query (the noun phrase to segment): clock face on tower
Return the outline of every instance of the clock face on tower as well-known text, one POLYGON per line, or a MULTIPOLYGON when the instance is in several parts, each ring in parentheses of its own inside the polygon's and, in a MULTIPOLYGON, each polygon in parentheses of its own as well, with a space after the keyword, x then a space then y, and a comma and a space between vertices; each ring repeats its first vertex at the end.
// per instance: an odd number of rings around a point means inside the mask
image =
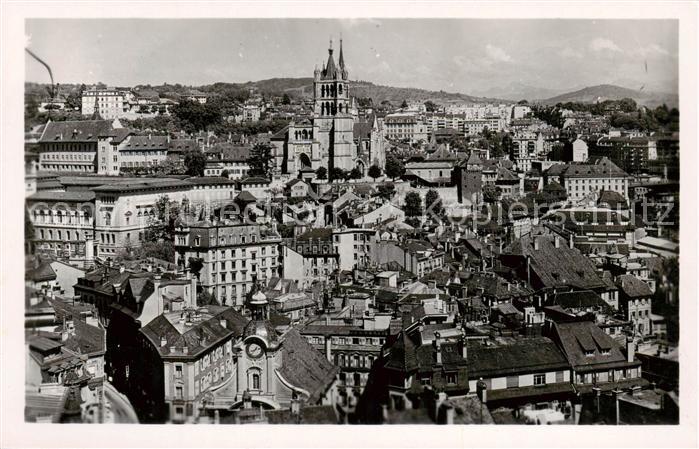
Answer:
POLYGON ((248 344, 246 351, 248 355, 252 358, 256 359, 262 356, 263 352, 263 348, 257 343, 253 343, 248 344))

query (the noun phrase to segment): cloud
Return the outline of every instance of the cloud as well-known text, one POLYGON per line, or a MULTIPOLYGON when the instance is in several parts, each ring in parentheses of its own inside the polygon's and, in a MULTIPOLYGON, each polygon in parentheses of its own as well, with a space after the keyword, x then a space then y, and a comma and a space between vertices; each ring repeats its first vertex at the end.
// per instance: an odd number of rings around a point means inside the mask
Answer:
POLYGON ((664 48, 657 44, 652 44, 646 47, 640 47, 632 53, 645 57, 656 55, 665 56, 669 56, 670 52, 664 48))
POLYGON ((583 58, 583 54, 579 50, 569 47, 565 47, 558 52, 561 57, 573 59, 579 59, 583 58))
POLYGON ((590 42, 590 48, 594 51, 598 52, 607 51, 616 52, 620 52, 623 50, 619 46, 615 44, 612 40, 603 38, 597 38, 590 42))
POLYGON ((493 62, 512 62, 512 57, 508 54, 501 48, 492 45, 488 43, 485 48, 487 58, 493 62))

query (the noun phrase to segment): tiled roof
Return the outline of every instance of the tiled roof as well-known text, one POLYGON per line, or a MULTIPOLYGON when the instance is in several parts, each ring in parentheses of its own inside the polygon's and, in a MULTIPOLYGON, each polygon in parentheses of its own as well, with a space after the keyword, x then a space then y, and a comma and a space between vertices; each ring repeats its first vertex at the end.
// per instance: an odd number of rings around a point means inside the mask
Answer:
POLYGON ((468 345, 467 358, 469 365, 469 374, 471 378, 486 377, 498 377, 522 373, 540 372, 550 370, 564 370, 568 368, 568 363, 564 355, 551 339, 544 337, 536 337, 532 338, 523 338, 513 343, 500 345, 496 344, 487 346, 479 343, 468 345))
POLYGON ((39 282, 56 279, 56 274, 52 268, 49 263, 43 263, 36 268, 25 273, 25 279, 31 280, 35 282, 39 282))
POLYGON ((553 303, 567 309, 574 309, 594 307, 603 307, 607 304, 598 294, 590 290, 584 290, 580 291, 558 293, 554 296, 553 303))
POLYGON ((97 142, 99 137, 111 136, 113 134, 112 121, 108 120, 87 120, 83 121, 54 121, 47 124, 39 141, 40 143, 57 142, 97 142))
POLYGON ((139 330, 144 334, 163 357, 174 355, 183 355, 182 348, 187 346, 187 356, 194 356, 229 335, 240 337, 249 320, 231 308, 226 308, 212 317, 193 326, 184 333, 180 333, 165 315, 160 315, 139 330), (170 347, 176 347, 177 354, 170 354, 170 347), (226 322, 226 327, 221 326, 220 322, 223 318, 226 322), (161 346, 161 338, 165 338, 166 344, 161 346))
POLYGON ((154 136, 150 135, 148 136, 131 136, 121 150, 135 150, 154 149, 165 150, 169 147, 168 136, 154 136))
POLYGON ((305 338, 301 336, 297 330, 293 328, 283 335, 281 344, 282 350, 283 364, 278 373, 292 385, 301 388, 310 393, 309 404, 317 403, 334 381, 339 369, 326 359, 322 353, 309 344, 305 338))
POLYGON ((95 193, 90 190, 83 191, 81 190, 61 192, 59 191, 49 191, 46 190, 42 191, 38 191, 27 198, 27 201, 32 202, 92 202, 95 198, 95 193))
POLYGON ((647 298, 654 294, 647 283, 633 275, 629 274, 624 275, 617 276, 616 284, 628 298, 647 298))
POLYGON ((578 370, 582 368, 613 364, 626 364, 626 358, 619 344, 591 321, 578 321, 576 322, 564 322, 554 323, 554 331, 566 357, 574 369, 578 370), (609 350, 609 355, 602 355, 602 349, 609 350), (586 355, 585 350, 589 351, 591 355, 586 355))
POLYGON ((507 253, 523 256, 530 256, 531 268, 541 280, 545 287, 566 286, 571 286, 581 289, 591 289, 605 286, 597 272, 593 262, 577 250, 564 244, 556 248, 554 242, 554 237, 540 235, 536 236, 526 235, 513 243, 508 250, 507 253), (534 239, 538 242, 539 249, 535 249, 534 239))

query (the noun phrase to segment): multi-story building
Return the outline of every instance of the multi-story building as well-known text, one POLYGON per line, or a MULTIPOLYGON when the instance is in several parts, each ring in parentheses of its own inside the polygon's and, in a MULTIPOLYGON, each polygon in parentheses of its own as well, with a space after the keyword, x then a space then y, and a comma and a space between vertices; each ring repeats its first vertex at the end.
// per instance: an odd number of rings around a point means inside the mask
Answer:
POLYGON ((626 346, 626 351, 611 337, 592 321, 578 320, 551 323, 550 329, 546 331, 564 354, 571 367, 571 379, 576 391, 582 394, 589 394, 596 388, 606 391, 637 385, 641 387, 649 382, 641 377, 641 363, 635 356, 635 344, 628 339, 626 346))
POLYGON ((105 89, 89 89, 82 92, 82 115, 91 116, 96 113, 103 119, 111 119, 123 117, 128 110, 128 103, 125 97, 125 92, 121 90, 113 88, 105 89))
POLYGON ((325 355, 327 359, 340 369, 338 387, 340 402, 346 413, 351 414, 368 381, 370 373, 375 361, 380 358, 381 349, 389 338, 391 315, 387 314, 366 315, 362 314, 347 316, 347 310, 333 316, 327 315, 316 319, 302 326, 299 330, 300 334, 315 348, 325 355))
POLYGON ((150 134, 142 136, 131 136, 126 139, 123 145, 119 147, 118 155, 120 171, 124 171, 136 168, 146 168, 153 167, 163 162, 167 157, 170 141, 169 136, 154 136, 150 134))
POLYGON ((409 143, 428 142, 428 133, 427 126, 423 123, 421 118, 416 114, 395 113, 387 115, 384 119, 384 125, 386 133, 386 138, 397 141, 408 141, 409 143))
POLYGON ((607 157, 615 164, 628 173, 634 174, 647 172, 650 161, 657 160, 656 140, 645 137, 635 137, 602 137, 591 143, 590 154, 593 157, 607 157))
POLYGON ((151 179, 145 178, 139 182, 113 183, 102 185, 93 189, 95 196, 95 240, 98 244, 97 257, 113 257, 124 249, 137 247, 141 245, 145 237, 144 232, 154 221, 159 219, 156 204, 164 195, 171 201, 180 202, 186 197, 192 186, 189 182, 176 179, 151 179))
POLYGON ((648 284, 634 275, 630 274, 626 274, 616 277, 616 284, 619 289, 619 310, 624 315, 624 319, 632 323, 634 334, 645 337, 653 334, 653 330, 651 324, 653 314, 651 309, 653 292, 648 284))
POLYGON ((480 118, 467 119, 463 122, 463 131, 465 135, 475 135, 483 132, 486 128, 492 132, 498 132, 503 131, 505 120, 496 115, 490 115, 480 118))
POLYGON ((247 224, 205 221, 193 223, 181 223, 176 229, 175 234, 176 264, 191 268, 193 261, 202 266, 198 273, 201 287, 213 295, 219 303, 239 308, 243 306, 246 295, 257 281, 263 282, 281 274, 279 247, 282 239, 274 229, 268 229, 256 224, 247 224))
POLYGON ((95 193, 90 190, 61 192, 49 191, 40 191, 28 197, 27 202, 29 217, 34 227, 35 235, 24 237, 34 241, 37 252, 57 257, 83 261, 89 264, 94 258, 94 215, 95 193))
POLYGON ((551 167, 545 173, 546 182, 556 181, 565 188, 569 199, 575 201, 588 197, 592 194, 598 194, 601 190, 618 192, 623 198, 628 199, 628 188, 631 177, 608 158, 603 157, 597 160, 584 163, 558 164, 551 167))
POLYGON ((364 267, 373 262, 371 255, 372 253, 372 246, 376 243, 377 233, 375 230, 362 228, 347 228, 343 229, 334 230, 332 235, 335 251, 338 255, 338 265, 341 270, 352 270, 359 267, 364 267))
POLYGON ((430 247, 426 242, 415 240, 411 240, 403 242, 397 242, 388 240, 377 242, 373 261, 380 264, 396 263, 406 271, 414 274, 419 278, 444 265, 444 251, 430 247))
POLYGON ((125 140, 131 132, 121 126, 120 121, 116 120, 103 120, 48 122, 38 142, 39 159, 40 169, 46 171, 88 173, 119 174, 119 148, 123 146, 125 140))
POLYGON ((315 283, 328 284, 329 276, 338 268, 339 260, 338 248, 333 241, 333 228, 319 228, 310 230, 285 243, 282 247, 283 265, 283 278, 298 280, 298 287, 304 289, 309 287, 315 283))

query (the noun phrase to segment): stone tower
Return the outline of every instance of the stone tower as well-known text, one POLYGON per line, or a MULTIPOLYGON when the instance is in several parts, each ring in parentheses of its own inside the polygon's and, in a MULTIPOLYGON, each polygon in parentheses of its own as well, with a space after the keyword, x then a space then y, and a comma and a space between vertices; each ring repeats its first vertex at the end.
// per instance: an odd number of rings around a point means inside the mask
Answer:
POLYGON ((482 200, 482 162, 475 152, 472 152, 466 163, 456 168, 457 194, 458 202, 462 204, 479 204, 482 200))
POLYGON ((349 94, 349 81, 342 48, 342 39, 340 43, 339 59, 336 66, 333 54, 332 41, 331 39, 328 59, 322 70, 315 70, 314 75, 314 102, 313 121, 318 130, 318 139, 320 143, 322 164, 330 170, 335 167, 350 171, 354 166, 353 162, 354 156, 353 133, 354 119, 351 113, 351 98, 349 94))

